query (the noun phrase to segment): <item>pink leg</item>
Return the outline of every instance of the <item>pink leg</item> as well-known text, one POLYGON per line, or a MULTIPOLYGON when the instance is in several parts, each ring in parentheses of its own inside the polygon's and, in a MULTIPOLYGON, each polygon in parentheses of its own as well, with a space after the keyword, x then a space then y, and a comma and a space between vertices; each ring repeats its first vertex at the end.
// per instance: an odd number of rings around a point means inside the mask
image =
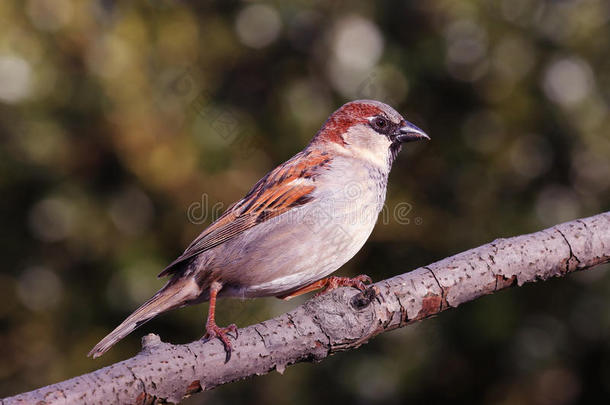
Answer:
POLYGON ((210 287, 209 312, 206 324, 206 334, 204 335, 204 339, 218 338, 224 345, 226 353, 226 362, 228 362, 231 357, 232 347, 228 338, 228 332, 234 332, 236 340, 238 336, 238 331, 236 325, 232 324, 226 327, 219 327, 215 321, 215 310, 217 294, 222 289, 222 285, 218 281, 213 281, 210 287))

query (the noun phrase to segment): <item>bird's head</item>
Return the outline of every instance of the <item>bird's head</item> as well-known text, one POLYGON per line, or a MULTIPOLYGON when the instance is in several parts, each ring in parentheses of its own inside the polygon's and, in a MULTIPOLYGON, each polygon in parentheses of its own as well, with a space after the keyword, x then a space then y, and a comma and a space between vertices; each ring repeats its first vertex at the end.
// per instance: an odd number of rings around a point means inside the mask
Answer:
POLYGON ((358 158, 366 160, 372 163, 388 165, 392 163, 403 143, 424 139, 429 140, 429 136, 420 129, 407 121, 395 110, 387 104, 373 100, 357 100, 345 104, 331 115, 314 138, 311 144, 335 148, 339 150, 343 149, 358 158))

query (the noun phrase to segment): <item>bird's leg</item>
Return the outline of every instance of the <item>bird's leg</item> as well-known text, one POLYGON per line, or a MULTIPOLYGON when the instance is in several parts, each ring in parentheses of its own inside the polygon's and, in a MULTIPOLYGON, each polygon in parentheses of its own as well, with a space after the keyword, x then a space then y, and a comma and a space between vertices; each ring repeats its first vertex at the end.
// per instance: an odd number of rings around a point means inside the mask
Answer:
POLYGON ((284 295, 276 296, 281 299, 287 300, 306 293, 323 288, 323 290, 316 294, 316 297, 320 295, 333 290, 339 287, 347 286, 356 288, 363 292, 366 288, 366 283, 368 284, 372 283, 372 279, 366 275, 360 275, 353 278, 334 276, 327 277, 305 286, 297 290, 284 295))
POLYGON ((223 343, 226 353, 226 358, 225 362, 229 361, 231 357, 232 347, 229 340, 228 335, 229 332, 234 332, 236 340, 238 337, 238 330, 236 325, 232 324, 226 327, 219 327, 215 321, 215 309, 217 294, 222 288, 222 284, 216 281, 213 281, 210 286, 209 311, 206 323, 206 332, 203 339, 210 339, 216 337, 223 343))

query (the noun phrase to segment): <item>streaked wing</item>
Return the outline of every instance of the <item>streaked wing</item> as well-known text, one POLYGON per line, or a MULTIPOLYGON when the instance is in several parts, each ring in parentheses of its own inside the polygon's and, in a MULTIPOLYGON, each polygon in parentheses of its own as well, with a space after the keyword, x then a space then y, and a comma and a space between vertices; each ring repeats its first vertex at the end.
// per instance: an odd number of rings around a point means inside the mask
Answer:
POLYGON ((171 274, 178 270, 180 264, 235 237, 248 229, 286 212, 295 207, 301 206, 313 200, 312 193, 315 189, 315 177, 330 163, 330 158, 325 152, 303 151, 298 154, 263 177, 244 198, 231 206, 213 223, 196 238, 180 257, 175 260, 160 273, 159 277, 171 274))

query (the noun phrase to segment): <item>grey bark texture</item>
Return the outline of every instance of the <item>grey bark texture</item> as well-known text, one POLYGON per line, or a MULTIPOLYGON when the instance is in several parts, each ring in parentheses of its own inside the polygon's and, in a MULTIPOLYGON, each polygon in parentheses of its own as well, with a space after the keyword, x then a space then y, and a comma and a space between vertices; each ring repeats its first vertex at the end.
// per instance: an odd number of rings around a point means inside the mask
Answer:
POLYGON ((304 361, 319 361, 336 352, 355 348, 379 334, 431 316, 482 296, 512 286, 565 275, 610 261, 610 211, 598 215, 565 223, 534 233, 495 241, 417 269, 377 283, 363 293, 351 288, 341 288, 311 300, 290 312, 270 320, 241 329, 230 361, 226 364, 223 345, 216 339, 207 342, 197 341, 183 345, 173 345, 161 342, 158 336, 152 334, 143 338, 143 350, 134 357, 85 375, 1 400, 1 404, 149 404, 163 402, 177 402, 189 395, 250 376, 265 374, 275 369, 282 373, 288 365, 304 361))

